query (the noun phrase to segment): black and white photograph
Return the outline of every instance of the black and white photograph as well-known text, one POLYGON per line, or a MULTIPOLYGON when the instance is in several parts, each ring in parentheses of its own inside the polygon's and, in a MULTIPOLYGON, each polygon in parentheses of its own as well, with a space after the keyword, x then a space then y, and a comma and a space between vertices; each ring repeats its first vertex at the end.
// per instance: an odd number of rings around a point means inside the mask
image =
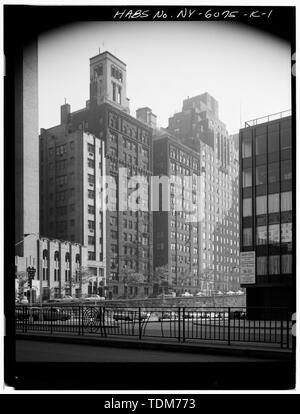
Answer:
POLYGON ((295 6, 209 5, 134 5, 5 5, 3 9, 5 70, 4 91, 4 238, 5 384, 17 390, 103 390, 112 392, 102 404, 103 408, 198 408, 192 393, 203 390, 291 390, 295 389, 296 333, 296 67, 296 10, 295 6), (117 395, 120 390, 161 390, 191 390, 188 396, 175 400, 170 392, 147 399, 143 394, 131 401, 117 395))

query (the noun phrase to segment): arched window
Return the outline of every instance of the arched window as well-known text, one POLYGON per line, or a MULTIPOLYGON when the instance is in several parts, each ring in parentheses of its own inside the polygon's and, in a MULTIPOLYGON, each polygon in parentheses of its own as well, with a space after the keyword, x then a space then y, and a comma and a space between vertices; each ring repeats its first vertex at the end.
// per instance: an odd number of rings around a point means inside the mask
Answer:
POLYGON ((56 251, 54 253, 54 281, 58 281, 59 279, 59 274, 60 262, 60 258, 59 253, 60 252, 56 251))
POLYGON ((43 280, 48 280, 48 250, 44 248, 42 256, 43 258, 42 264, 43 263, 43 280))
POLYGON ((68 251, 65 255, 65 282, 70 281, 70 254, 68 251))

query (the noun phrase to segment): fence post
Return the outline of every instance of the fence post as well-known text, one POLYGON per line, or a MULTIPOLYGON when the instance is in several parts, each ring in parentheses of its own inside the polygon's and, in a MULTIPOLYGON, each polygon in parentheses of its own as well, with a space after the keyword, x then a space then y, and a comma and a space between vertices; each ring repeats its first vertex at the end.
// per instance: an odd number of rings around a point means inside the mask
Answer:
POLYGON ((52 336, 52 328, 53 330, 52 323, 53 314, 52 310, 52 304, 50 307, 50 332, 52 336))
POLYGON ((178 311, 178 340, 180 343, 181 339, 181 321, 180 323, 181 317, 180 319, 181 313, 181 309, 179 306, 178 311))
MULTIPOLYGON (((280 330, 280 345, 282 349, 283 347, 284 342, 283 338, 284 334, 283 325, 283 316, 281 313, 281 319, 280 323, 281 321, 280 330)), ((289 326, 289 323, 287 319, 287 323, 289 326)), ((276 337, 275 340, 276 342, 276 337)), ((275 322, 276 324, 276 321, 275 322)))
POLYGON ((286 316, 286 321, 287 327, 286 327, 287 343, 287 349, 289 349, 289 342, 290 328, 289 330, 290 322, 290 316, 289 309, 287 309, 286 316))
POLYGON ((138 316, 139 332, 139 339, 141 340, 142 333, 141 328, 141 307, 138 307, 138 316))
POLYGON ((183 322, 182 333, 182 342, 185 342, 185 307, 183 307, 182 310, 182 318, 183 322))
POLYGON ((25 311, 25 307, 23 304, 22 309, 22 321, 23 333, 27 332, 26 331, 26 324, 25 311))
POLYGON ((230 317, 231 311, 230 313, 231 309, 232 308, 228 307, 228 345, 230 345, 231 344, 230 339, 230 334, 231 324, 230 320, 231 321, 230 317))
POLYGON ((78 305, 78 334, 80 337, 81 333, 81 307, 82 306, 78 305))

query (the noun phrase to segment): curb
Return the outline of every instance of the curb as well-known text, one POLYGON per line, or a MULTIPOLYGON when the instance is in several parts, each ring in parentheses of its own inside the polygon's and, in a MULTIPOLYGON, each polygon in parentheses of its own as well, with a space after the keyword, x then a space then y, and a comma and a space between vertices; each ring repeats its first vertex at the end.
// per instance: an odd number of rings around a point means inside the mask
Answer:
POLYGON ((46 342, 63 343, 92 346, 104 346, 120 348, 121 347, 131 348, 140 350, 144 349, 177 352, 200 353, 218 354, 236 356, 244 356, 268 359, 287 360, 293 360, 293 354, 291 351, 281 350, 271 350, 252 348, 252 349, 233 346, 226 347, 221 345, 218 346, 209 344, 189 344, 164 342, 128 340, 123 339, 119 339, 87 337, 77 337, 57 335, 48 336, 46 335, 20 333, 16 333, 16 339, 28 340, 46 342))

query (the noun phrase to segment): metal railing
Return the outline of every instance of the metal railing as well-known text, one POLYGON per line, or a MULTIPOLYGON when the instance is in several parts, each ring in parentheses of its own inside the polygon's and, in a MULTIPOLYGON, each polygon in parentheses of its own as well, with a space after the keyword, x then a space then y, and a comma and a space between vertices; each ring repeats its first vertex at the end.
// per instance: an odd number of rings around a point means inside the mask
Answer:
POLYGON ((276 113, 250 120, 245 122, 245 128, 255 126, 264 123, 279 119, 283 118, 284 117, 291 116, 292 113, 290 109, 288 110, 276 113))
POLYGON ((31 333, 58 334, 60 333, 79 336, 124 337, 131 337, 139 339, 147 338, 166 339, 181 342, 201 342, 205 341, 216 342, 230 345, 234 343, 263 345, 292 350, 292 324, 290 312, 284 308, 270 308, 214 307, 132 307, 108 306, 104 305, 53 305, 40 307, 16 306, 15 311, 16 332, 31 333))

